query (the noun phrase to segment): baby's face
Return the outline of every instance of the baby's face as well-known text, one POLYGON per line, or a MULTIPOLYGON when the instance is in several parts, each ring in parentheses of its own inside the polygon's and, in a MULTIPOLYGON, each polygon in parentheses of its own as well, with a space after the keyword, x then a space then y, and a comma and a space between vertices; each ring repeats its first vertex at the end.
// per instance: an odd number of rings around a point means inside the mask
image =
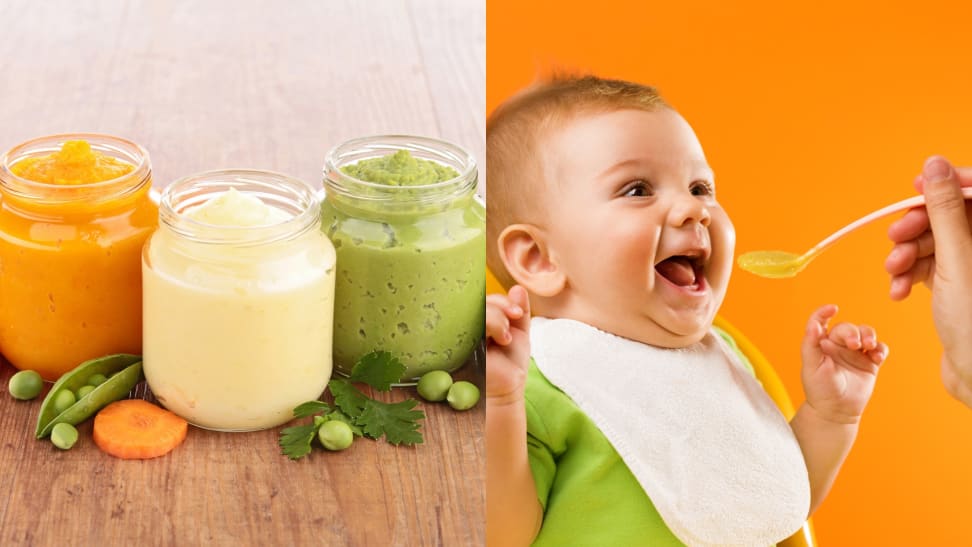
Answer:
POLYGON ((550 254, 566 274, 567 286, 562 296, 561 316, 583 321, 608 332, 661 347, 684 347, 701 339, 707 332, 724 297, 731 270, 735 233, 731 221, 715 199, 714 177, 694 132, 684 119, 672 110, 649 111, 627 110, 579 116, 551 138, 544 157, 548 185, 546 229, 550 254))

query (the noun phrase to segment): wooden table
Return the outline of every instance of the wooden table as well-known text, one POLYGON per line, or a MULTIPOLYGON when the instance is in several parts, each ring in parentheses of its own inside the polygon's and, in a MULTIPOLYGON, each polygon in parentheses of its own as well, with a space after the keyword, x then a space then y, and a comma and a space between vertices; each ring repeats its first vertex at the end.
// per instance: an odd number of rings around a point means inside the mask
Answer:
MULTIPOLYGON (((115 134, 141 143, 151 154, 156 188, 190 173, 226 167, 264 168, 291 174, 319 186, 325 151, 347 139, 372 134, 401 133, 437 136, 464 146, 484 164, 485 3, 480 0, 315 1, 265 2, 21 2, 4 2, 0 15, 7 24, 0 36, 0 65, 8 78, 0 94, 0 148, 7 149, 27 139, 48 134, 79 131, 115 134)), ((293 462, 278 453, 278 428, 263 432, 228 434, 192 428, 184 444, 165 457, 143 461, 119 461, 97 450, 91 438, 91 421, 80 426, 78 445, 66 452, 32 436, 40 401, 17 402, 5 392, 13 367, 0 360, 0 545, 245 545, 481 545, 485 543, 485 452, 483 403, 466 413, 423 402, 425 444, 410 449, 362 439, 342 454, 319 451, 293 462)), ((459 375, 483 386, 482 360, 467 365, 459 375)), ((415 396, 414 389, 404 388, 378 397, 386 401, 415 396)))

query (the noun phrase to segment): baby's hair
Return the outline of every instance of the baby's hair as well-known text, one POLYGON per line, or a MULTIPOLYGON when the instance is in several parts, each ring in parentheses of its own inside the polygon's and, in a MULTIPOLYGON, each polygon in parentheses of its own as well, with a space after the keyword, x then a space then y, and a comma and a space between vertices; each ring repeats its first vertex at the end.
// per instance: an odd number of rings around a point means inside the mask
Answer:
POLYGON ((547 181, 547 167, 544 163, 542 141, 577 115, 630 109, 652 111, 669 107, 654 87, 621 80, 606 79, 590 75, 553 75, 526 88, 500 105, 488 118, 486 127, 487 207, 487 264, 498 280, 506 289, 515 283, 503 264, 498 252, 497 239, 506 226, 516 223, 530 223, 543 214, 541 196, 547 181))

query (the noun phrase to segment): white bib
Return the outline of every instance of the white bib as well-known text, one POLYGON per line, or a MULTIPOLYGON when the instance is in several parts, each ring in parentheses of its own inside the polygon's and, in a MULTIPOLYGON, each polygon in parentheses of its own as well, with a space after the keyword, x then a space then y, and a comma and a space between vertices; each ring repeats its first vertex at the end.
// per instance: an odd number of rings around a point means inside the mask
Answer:
POLYGON ((688 546, 763 546, 777 543, 796 532, 807 518, 810 504, 810 487, 803 455, 788 423, 767 394, 718 335, 710 331, 701 342, 682 349, 659 348, 619 337, 574 320, 533 318, 530 329, 531 349, 537 365, 550 382, 566 393, 606 436, 646 492, 670 530, 688 546))

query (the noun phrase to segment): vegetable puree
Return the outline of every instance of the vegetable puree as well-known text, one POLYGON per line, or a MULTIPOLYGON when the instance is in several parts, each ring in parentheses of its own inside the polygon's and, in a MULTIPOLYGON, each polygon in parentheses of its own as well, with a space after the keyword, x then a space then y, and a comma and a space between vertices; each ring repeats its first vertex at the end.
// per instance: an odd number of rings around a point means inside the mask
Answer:
POLYGON ((472 168, 472 186, 445 189, 445 197, 438 196, 438 202, 430 204, 430 187, 459 177, 458 171, 429 160, 415 158, 405 149, 381 157, 368 159, 341 168, 341 172, 375 184, 355 189, 358 196, 384 192, 376 184, 399 187, 386 204, 357 201, 330 192, 323 205, 324 226, 338 253, 334 341, 335 368, 347 375, 357 359, 374 350, 386 350, 397 356, 407 367, 403 380, 411 380, 431 370, 454 370, 463 364, 481 339, 484 324, 485 258, 485 208, 473 198, 476 169, 472 168))
POLYGON ((742 269, 766 278, 783 278, 794 277, 805 267, 807 262, 802 256, 782 251, 757 251, 742 254, 737 262, 742 269))
POLYGON ((103 135, 48 136, 22 144, 8 152, 0 162, 0 340, 0 351, 16 368, 36 370, 49 382, 88 359, 114 353, 141 353, 141 299, 140 256, 142 245, 156 227, 159 211, 150 198, 151 172, 146 151, 134 143, 103 135))
MULTIPOLYGON (((197 426, 218 430, 239 431, 269 428, 291 420, 294 406, 318 398, 330 377, 335 254, 333 248, 320 231, 317 203, 309 186, 300 184, 306 210, 288 210, 267 204, 252 192, 230 189, 208 197, 203 204, 193 207, 178 207, 172 195, 163 195, 163 225, 145 248, 143 269, 145 317, 144 371, 151 388, 163 405, 197 426)), ((175 184, 174 196, 193 182, 191 178, 175 184)), ((238 178, 252 180, 261 172, 247 171, 238 178)))
POLYGON ((10 170, 17 176, 36 182, 67 185, 87 184, 106 181, 128 174, 135 169, 133 165, 93 150, 89 142, 82 140, 65 141, 59 151, 43 156, 28 158, 13 165, 10 170))
POLYGON ((396 152, 385 156, 363 160, 340 168, 344 173, 360 180, 392 186, 414 186, 425 185, 447 181, 459 176, 458 172, 450 167, 432 161, 414 157, 408 150, 400 150, 396 152))

